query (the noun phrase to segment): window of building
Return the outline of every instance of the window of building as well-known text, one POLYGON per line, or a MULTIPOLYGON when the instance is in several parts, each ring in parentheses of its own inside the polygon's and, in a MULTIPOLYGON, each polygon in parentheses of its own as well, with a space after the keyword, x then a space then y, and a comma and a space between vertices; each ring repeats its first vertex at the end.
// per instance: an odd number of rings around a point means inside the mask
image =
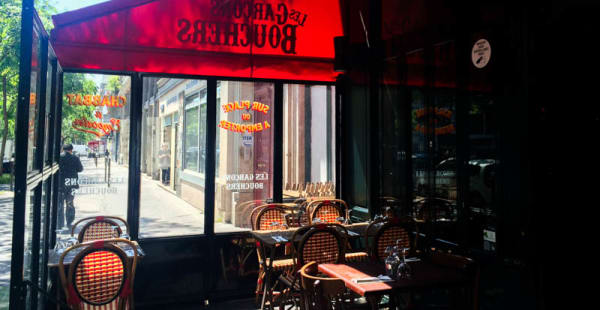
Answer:
POLYGON ((30 79, 29 117, 28 134, 27 165, 27 169, 28 173, 34 170, 40 169, 40 167, 36 166, 37 158, 38 128, 39 113, 38 113, 41 100, 40 96, 41 80, 41 64, 42 60, 41 47, 41 43, 39 35, 37 31, 33 31, 32 46, 31 74, 30 79))
POLYGON ((283 93, 283 188, 284 198, 291 199, 306 197, 335 197, 335 106, 334 102, 335 92, 333 86, 315 85, 311 86, 295 84, 284 84, 283 93))
POLYGON ((198 171, 199 167, 199 128, 200 124, 199 119, 199 106, 200 102, 199 97, 196 95, 186 99, 185 112, 185 128, 184 132, 185 142, 185 150, 184 169, 188 169, 194 171, 198 171))
POLYGON ((140 215, 139 234, 141 238, 200 234, 204 234, 204 213, 206 126, 206 80, 201 80, 146 77, 144 81, 142 123, 141 164, 140 215))
POLYGON ((127 76, 96 74, 64 73, 62 101, 62 129, 61 146, 72 145, 72 150, 61 150, 61 157, 59 161, 59 199, 56 228, 66 230, 69 226, 86 217, 105 216, 116 216, 126 220, 128 194, 130 118, 129 107, 131 100, 131 78, 127 76))
POLYGON ((219 85, 217 113, 219 115, 216 131, 217 138, 215 192, 215 232, 228 232, 251 228, 249 218, 251 210, 248 206, 247 202, 255 200, 263 200, 272 199, 273 157, 274 95, 274 83, 220 81, 219 85))

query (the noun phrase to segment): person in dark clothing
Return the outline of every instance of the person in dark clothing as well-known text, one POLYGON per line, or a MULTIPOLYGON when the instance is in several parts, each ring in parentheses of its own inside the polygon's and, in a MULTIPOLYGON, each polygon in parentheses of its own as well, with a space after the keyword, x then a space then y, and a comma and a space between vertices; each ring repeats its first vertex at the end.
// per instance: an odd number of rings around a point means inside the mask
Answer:
MULTIPOLYGON (((72 144, 67 144, 63 147, 64 153, 59 159, 60 186, 60 191, 62 195, 61 202, 64 200, 66 209, 64 214, 65 214, 67 226, 70 228, 75 216, 75 208, 73 204, 74 196, 73 196, 75 189, 79 188, 78 181, 78 173, 83 171, 83 167, 79 158, 72 154, 73 148, 72 144)), ((62 226, 62 219, 59 219, 59 226, 62 226)), ((63 211, 61 206, 59 213, 60 215, 63 211)))

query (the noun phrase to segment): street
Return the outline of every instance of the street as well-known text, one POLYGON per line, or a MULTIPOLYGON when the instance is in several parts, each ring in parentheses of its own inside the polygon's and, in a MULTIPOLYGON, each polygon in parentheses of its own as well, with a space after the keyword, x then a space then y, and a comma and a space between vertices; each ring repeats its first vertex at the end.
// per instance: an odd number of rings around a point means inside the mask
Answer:
POLYGON ((8 185, 0 185, 0 309, 8 309, 8 299, 10 275, 10 262, 11 256, 12 234, 13 197, 13 193, 8 190, 8 185))

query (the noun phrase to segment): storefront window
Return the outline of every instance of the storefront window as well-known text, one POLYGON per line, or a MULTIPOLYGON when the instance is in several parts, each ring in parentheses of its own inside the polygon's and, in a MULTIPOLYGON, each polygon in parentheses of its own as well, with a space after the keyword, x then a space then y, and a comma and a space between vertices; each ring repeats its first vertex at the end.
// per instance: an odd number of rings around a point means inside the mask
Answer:
POLYGON ((441 220, 454 219, 456 215, 457 183, 455 96, 430 92, 426 94, 416 89, 412 93, 413 141, 413 179, 417 217, 429 220, 441 220), (425 104, 425 96, 428 96, 430 104, 425 104))
POLYGON ((335 197, 335 106, 334 102, 335 92, 333 87, 319 85, 309 86, 294 84, 285 84, 283 90, 284 103, 283 108, 283 187, 284 199, 294 199, 304 197, 335 197))
POLYGON ((63 146, 59 163, 59 202, 57 214, 57 229, 68 227, 82 218, 100 216, 115 216, 126 219, 127 213, 129 144, 130 126, 131 78, 126 76, 95 74, 65 73, 63 78, 62 129, 61 145, 63 146))
POLYGON ((215 194, 215 232, 227 232, 250 228, 249 218, 251 209, 247 208, 247 202, 255 200, 266 200, 272 198, 273 157, 273 135, 274 85, 270 83, 220 81, 219 86, 217 113, 218 114, 217 135, 215 194))
MULTIPOLYGON (((34 223, 33 223, 35 203, 35 197, 36 193, 41 186, 42 185, 38 185, 38 186, 28 191, 26 195, 25 210, 25 225, 24 230, 25 234, 23 260, 23 280, 28 280, 33 282, 37 279, 32 279, 33 257, 33 229, 34 223)), ((32 296, 31 290, 27 290, 27 308, 30 309, 31 305, 30 303, 32 296)))
POLYGON ((140 234, 141 238, 199 234, 204 234, 205 151, 206 147, 206 80, 177 79, 149 77, 144 79, 142 123, 141 163, 140 234))
POLYGON ((41 46, 40 38, 37 32, 33 30, 32 47, 31 72, 30 86, 29 111, 28 141, 27 162, 27 171, 30 172, 41 167, 36 167, 37 158, 36 158, 38 134, 38 130, 37 126, 39 117, 38 113, 39 109, 40 99, 41 69, 41 54, 40 50, 41 46))
POLYGON ((53 114, 51 110, 51 105, 53 93, 52 92, 53 78, 54 80, 53 69, 53 64, 49 54, 48 59, 47 74, 45 104, 45 127, 44 134, 45 132, 44 141, 44 165, 48 164, 50 163, 51 155, 48 151, 48 147, 50 143, 49 139, 50 135, 50 130, 53 126, 50 123, 51 120, 50 117, 53 114))

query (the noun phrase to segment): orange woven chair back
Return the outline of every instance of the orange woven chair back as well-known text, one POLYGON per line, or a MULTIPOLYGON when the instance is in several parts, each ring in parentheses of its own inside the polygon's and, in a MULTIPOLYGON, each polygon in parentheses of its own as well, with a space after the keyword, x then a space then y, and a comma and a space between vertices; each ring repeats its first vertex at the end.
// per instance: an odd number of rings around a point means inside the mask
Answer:
POLYGON ((319 264, 326 263, 340 263, 344 262, 347 230, 342 226, 335 224, 318 224, 298 229, 294 234, 291 240, 296 240, 296 235, 303 234, 298 246, 298 250, 294 250, 293 256, 298 267, 310 262, 314 261, 319 264), (345 233, 339 232, 344 231, 345 233))
POLYGON ((387 256, 385 251, 388 246, 393 246, 397 245, 397 240, 401 240, 398 245, 401 247, 411 248, 412 251, 411 242, 411 238, 409 230, 408 231, 406 227, 406 223, 402 223, 398 221, 389 221, 384 224, 377 232, 374 239, 374 243, 372 251, 372 254, 376 260, 383 260, 387 256))
POLYGON ((286 204, 268 204, 259 207, 253 227, 254 230, 271 230, 286 229, 287 225, 287 221, 286 214, 288 214, 288 210, 290 210, 286 204))
POLYGON ((133 291, 133 285, 134 273, 137 260, 137 255, 134 244, 124 239, 110 239, 112 240, 96 241, 76 245, 70 248, 62 254, 59 263, 60 276, 67 300, 72 309, 113 309, 117 310, 129 308, 128 302, 133 291), (136 254, 130 261, 125 252, 114 244, 117 240, 130 246, 136 254), (79 250, 69 267, 68 273, 65 273, 65 268, 63 263, 66 253, 79 250))
POLYGON ((318 264, 315 262, 310 262, 302 267, 299 272, 301 277, 301 284, 304 309, 318 310, 333 309, 334 304, 330 303, 334 299, 338 305, 342 300, 341 298, 346 291, 345 283, 341 279, 335 278, 329 278, 318 276, 318 264))
POLYGON ((346 203, 342 200, 336 200, 318 200, 313 202, 309 204, 308 209, 309 215, 310 213, 309 219, 311 224, 318 217, 322 222, 327 223, 336 223, 340 224, 348 218, 347 213, 348 209, 346 203), (340 218, 345 219, 340 221, 340 218))
POLYGON ((84 224, 84 225, 79 232, 78 237, 79 242, 81 243, 90 241, 119 238, 123 232, 118 222, 120 222, 128 229, 127 221, 118 217, 106 216, 99 216, 97 217, 92 217, 81 219, 73 225, 71 234, 73 235, 78 224, 84 224))

